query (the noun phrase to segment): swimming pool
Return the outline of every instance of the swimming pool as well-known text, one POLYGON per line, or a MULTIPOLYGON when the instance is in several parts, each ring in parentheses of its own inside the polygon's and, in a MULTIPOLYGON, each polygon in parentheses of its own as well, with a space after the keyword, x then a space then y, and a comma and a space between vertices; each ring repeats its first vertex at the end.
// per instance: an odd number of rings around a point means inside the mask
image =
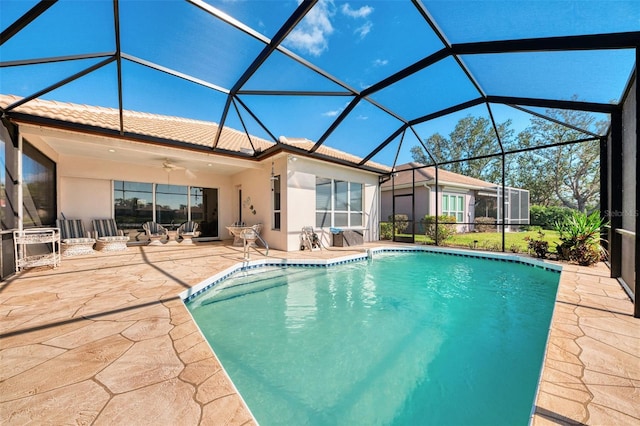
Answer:
POLYGON ((557 273, 521 264, 441 254, 420 252, 376 255, 373 261, 352 263, 328 268, 261 268, 258 272, 240 273, 187 302, 187 307, 260 424, 363 425, 471 424, 504 425, 527 424, 534 399, 559 277, 557 273))

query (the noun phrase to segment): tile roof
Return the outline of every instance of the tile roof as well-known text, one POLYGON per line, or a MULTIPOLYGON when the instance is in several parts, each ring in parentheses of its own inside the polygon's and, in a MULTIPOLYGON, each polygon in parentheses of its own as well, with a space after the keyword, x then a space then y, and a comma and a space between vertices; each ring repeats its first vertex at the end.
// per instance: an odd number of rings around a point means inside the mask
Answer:
MULTIPOLYGON (((212 146, 218 127, 216 123, 179 117, 161 115, 125 110, 123 114, 124 131, 129 133, 159 138, 202 146, 212 146)), ((114 130, 119 130, 119 109, 109 108, 38 99, 34 99, 14 109, 17 112, 62 121, 114 130)), ((240 152, 244 150, 252 150, 247 134, 224 126, 218 147, 225 150, 240 152)), ((276 143, 252 136, 251 140, 256 150, 266 150, 276 143)), ((0 107, 4 108, 22 99, 12 95, 0 95, 0 107)))
MULTIPOLYGON (((321 155, 346 161, 357 164, 363 159, 359 157, 324 145, 321 145, 315 152, 321 155)), ((283 144, 307 150, 311 149, 316 143, 312 141, 304 138, 294 138, 280 137, 278 141, 283 144)), ((369 161, 367 165, 382 171, 390 172, 392 168, 381 164, 369 161)))
MULTIPOLYGON (((197 145, 211 147, 219 127, 217 123, 179 117, 124 110, 123 115, 124 130, 128 133, 197 145)), ((38 99, 34 99, 11 110, 16 112, 49 119, 119 131, 119 109, 38 99)), ((224 126, 217 148, 228 151, 253 153, 253 147, 258 151, 264 151, 276 145, 276 143, 251 135, 252 146, 246 133, 224 126)), ((348 162, 356 165, 363 159, 342 151, 322 145, 316 152, 320 155, 348 162)), ((308 139, 289 139, 281 136, 279 144, 308 150, 316 144, 308 139)), ((5 108, 21 100, 20 96, 0 94, 0 108, 5 108)), ((384 171, 391 171, 388 167, 368 161, 368 166, 384 171)))
MULTIPOLYGON (((441 169, 438 169, 438 184, 451 184, 479 188, 494 188, 498 185, 489 182, 441 169)), ((422 166, 419 162, 410 162, 396 167, 397 175, 394 179, 396 186, 401 185, 411 185, 413 179, 410 170, 422 166)), ((415 184, 430 183, 435 183, 435 167, 423 167, 416 170, 415 184)), ((392 187, 390 180, 382 184, 383 189, 392 187)))

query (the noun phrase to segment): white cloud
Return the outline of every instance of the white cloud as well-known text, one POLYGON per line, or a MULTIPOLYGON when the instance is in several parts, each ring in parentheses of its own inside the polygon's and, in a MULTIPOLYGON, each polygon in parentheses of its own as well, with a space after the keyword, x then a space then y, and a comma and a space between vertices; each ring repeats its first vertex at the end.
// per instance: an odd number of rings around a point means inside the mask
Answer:
POLYGON ((378 67, 384 66, 388 64, 388 60, 384 59, 375 59, 373 62, 373 66, 378 67))
POLYGON ((322 116, 332 117, 336 117, 337 116, 344 111, 344 110, 349 104, 349 102, 346 102, 343 107, 336 109, 338 110, 329 111, 322 113, 322 116))
POLYGON ((292 48, 295 48, 309 53, 317 57, 328 48, 328 38, 334 31, 330 18, 335 15, 333 0, 320 0, 309 12, 302 21, 289 35, 286 40, 285 44, 292 48))
POLYGON ((329 111, 322 113, 322 116, 331 117, 335 117, 339 115, 342 111, 344 109, 339 109, 337 110, 329 111))
POLYGON ((372 13, 374 9, 369 6, 363 6, 358 9, 352 9, 349 3, 347 3, 342 6, 341 11, 344 15, 354 18, 364 18, 368 16, 372 13))
POLYGON ((358 115, 356 118, 356 119, 361 120, 368 120, 368 116, 358 115))
POLYGON ((365 24, 359 27, 355 30, 354 29, 354 34, 358 35, 362 40, 369 32, 370 32, 373 25, 369 20, 365 24))

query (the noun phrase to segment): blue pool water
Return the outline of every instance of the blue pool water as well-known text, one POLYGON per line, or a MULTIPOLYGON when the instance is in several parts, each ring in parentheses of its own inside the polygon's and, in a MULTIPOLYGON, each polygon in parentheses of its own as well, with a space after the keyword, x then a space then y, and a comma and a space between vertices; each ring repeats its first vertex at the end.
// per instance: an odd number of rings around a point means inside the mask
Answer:
POLYGON ((239 274, 186 303, 194 318, 258 421, 262 425, 527 425, 532 408, 559 277, 557 273, 520 264, 432 253, 376 254, 372 260, 325 268, 292 267, 239 274))

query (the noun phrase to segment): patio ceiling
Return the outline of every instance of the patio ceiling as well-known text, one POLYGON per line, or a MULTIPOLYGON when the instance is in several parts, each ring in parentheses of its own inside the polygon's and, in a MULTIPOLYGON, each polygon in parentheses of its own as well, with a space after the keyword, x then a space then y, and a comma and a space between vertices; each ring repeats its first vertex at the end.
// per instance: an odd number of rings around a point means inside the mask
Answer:
MULTIPOLYGON (((635 0, 593 1, 397 1, 343 2, 335 0, 279 1, 174 0, 170 1, 8 1, 0 3, 2 33, 0 37, 0 93, 23 98, 1 109, 4 118, 18 117, 21 106, 40 99, 120 109, 120 124, 115 136, 136 138, 122 111, 129 110, 215 122, 280 145, 282 137, 311 139, 305 155, 322 157, 318 150, 325 145, 360 157, 359 166, 369 169, 376 163, 392 167, 410 157, 410 147, 418 145, 431 152, 425 140, 436 131, 448 135, 459 118, 469 115, 485 117, 495 124, 509 119, 526 127, 526 117, 545 117, 549 109, 566 109, 592 112, 605 119, 618 108, 630 79, 634 78, 640 38, 640 10, 635 0)), ((491 155, 517 150, 519 146, 504 147, 497 131, 491 155)), ((221 152, 219 130, 205 147, 211 153, 221 152)), ((270 150, 236 153, 239 158, 263 158, 270 150)), ((604 136, 591 129, 579 129, 586 139, 604 136)), ((82 130, 82 125, 62 121, 58 126, 82 130)), ((431 158, 436 164, 465 158, 431 158)), ((106 135, 114 136, 114 129, 104 129, 106 135)), ((38 123, 38 117, 20 117, 38 123)))

